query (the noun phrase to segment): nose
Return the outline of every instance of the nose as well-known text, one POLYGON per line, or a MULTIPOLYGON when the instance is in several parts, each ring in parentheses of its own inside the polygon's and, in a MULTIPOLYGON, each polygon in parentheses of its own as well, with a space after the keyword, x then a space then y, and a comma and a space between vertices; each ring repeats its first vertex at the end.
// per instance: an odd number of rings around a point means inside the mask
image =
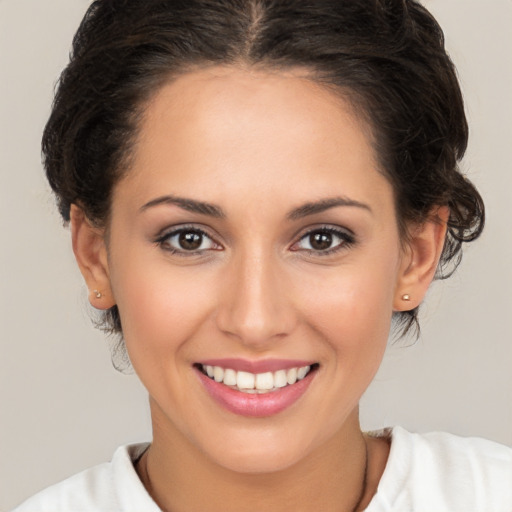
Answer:
POLYGON ((271 257, 241 255, 233 260, 226 270, 227 275, 222 287, 219 307, 216 319, 219 329, 225 333, 238 338, 240 342, 253 349, 265 350, 278 339, 285 337, 293 331, 297 322, 295 310, 290 295, 290 288, 287 277, 278 263, 271 257))

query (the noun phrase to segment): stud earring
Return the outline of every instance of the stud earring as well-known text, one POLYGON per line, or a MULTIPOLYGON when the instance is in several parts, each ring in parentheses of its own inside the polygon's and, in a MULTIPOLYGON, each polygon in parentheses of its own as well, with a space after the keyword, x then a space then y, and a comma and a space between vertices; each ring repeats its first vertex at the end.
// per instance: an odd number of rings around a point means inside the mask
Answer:
POLYGON ((401 297, 403 301, 409 301, 411 300, 411 296, 408 294, 403 294, 405 295, 401 295, 403 296, 401 297))
POLYGON ((94 290, 93 293, 95 294, 96 298, 100 299, 102 297, 102 293, 100 291, 96 290, 94 290))

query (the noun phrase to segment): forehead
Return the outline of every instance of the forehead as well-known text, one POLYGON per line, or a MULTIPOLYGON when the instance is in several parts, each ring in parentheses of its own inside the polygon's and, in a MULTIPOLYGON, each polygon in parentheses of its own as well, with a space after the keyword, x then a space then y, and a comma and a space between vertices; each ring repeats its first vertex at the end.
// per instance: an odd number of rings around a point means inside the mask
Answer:
POLYGON ((132 170, 128 176, 138 194, 149 200, 158 192, 189 196, 194 195, 213 202, 234 197, 238 194, 257 191, 263 196, 277 190, 292 193, 289 184, 293 183, 297 202, 311 200, 313 196, 333 195, 333 185, 338 195, 371 194, 379 185, 387 195, 390 186, 379 171, 368 127, 355 112, 349 100, 315 83, 302 71, 275 72, 222 68, 211 68, 185 74, 162 87, 148 104, 139 129, 132 170))

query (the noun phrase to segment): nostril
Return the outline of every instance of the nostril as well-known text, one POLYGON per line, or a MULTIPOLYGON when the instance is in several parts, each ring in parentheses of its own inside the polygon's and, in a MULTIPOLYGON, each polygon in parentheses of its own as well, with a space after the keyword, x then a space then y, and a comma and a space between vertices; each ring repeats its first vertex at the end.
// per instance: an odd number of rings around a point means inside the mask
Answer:
POLYGON ((270 342, 275 342, 288 336, 295 330, 296 320, 292 310, 283 305, 281 309, 268 305, 265 307, 256 307, 239 303, 230 308, 219 312, 216 319, 218 328, 225 334, 236 337, 242 343, 248 345, 264 345, 270 342))
POLYGON ((222 332, 236 337, 243 343, 250 345, 264 344, 286 336, 294 329, 296 320, 291 302, 287 298, 287 292, 286 273, 276 260, 265 254, 261 244, 257 245, 253 245, 237 252, 232 261, 232 265, 226 271, 219 294, 219 298, 216 321, 219 328, 222 332))

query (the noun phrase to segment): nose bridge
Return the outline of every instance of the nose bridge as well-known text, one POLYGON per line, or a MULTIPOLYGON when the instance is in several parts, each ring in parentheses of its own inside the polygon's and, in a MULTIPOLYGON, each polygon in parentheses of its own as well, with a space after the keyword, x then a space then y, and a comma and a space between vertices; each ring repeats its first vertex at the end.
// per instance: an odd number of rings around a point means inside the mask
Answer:
POLYGON ((260 248, 254 248, 234 256, 228 271, 229 275, 225 283, 224 299, 221 303, 221 309, 218 313, 218 322, 221 330, 237 336, 246 345, 264 346, 266 342, 270 341, 277 337, 281 337, 289 333, 293 327, 293 314, 291 305, 288 300, 285 279, 279 264, 278 257, 269 251, 265 251, 260 248))

